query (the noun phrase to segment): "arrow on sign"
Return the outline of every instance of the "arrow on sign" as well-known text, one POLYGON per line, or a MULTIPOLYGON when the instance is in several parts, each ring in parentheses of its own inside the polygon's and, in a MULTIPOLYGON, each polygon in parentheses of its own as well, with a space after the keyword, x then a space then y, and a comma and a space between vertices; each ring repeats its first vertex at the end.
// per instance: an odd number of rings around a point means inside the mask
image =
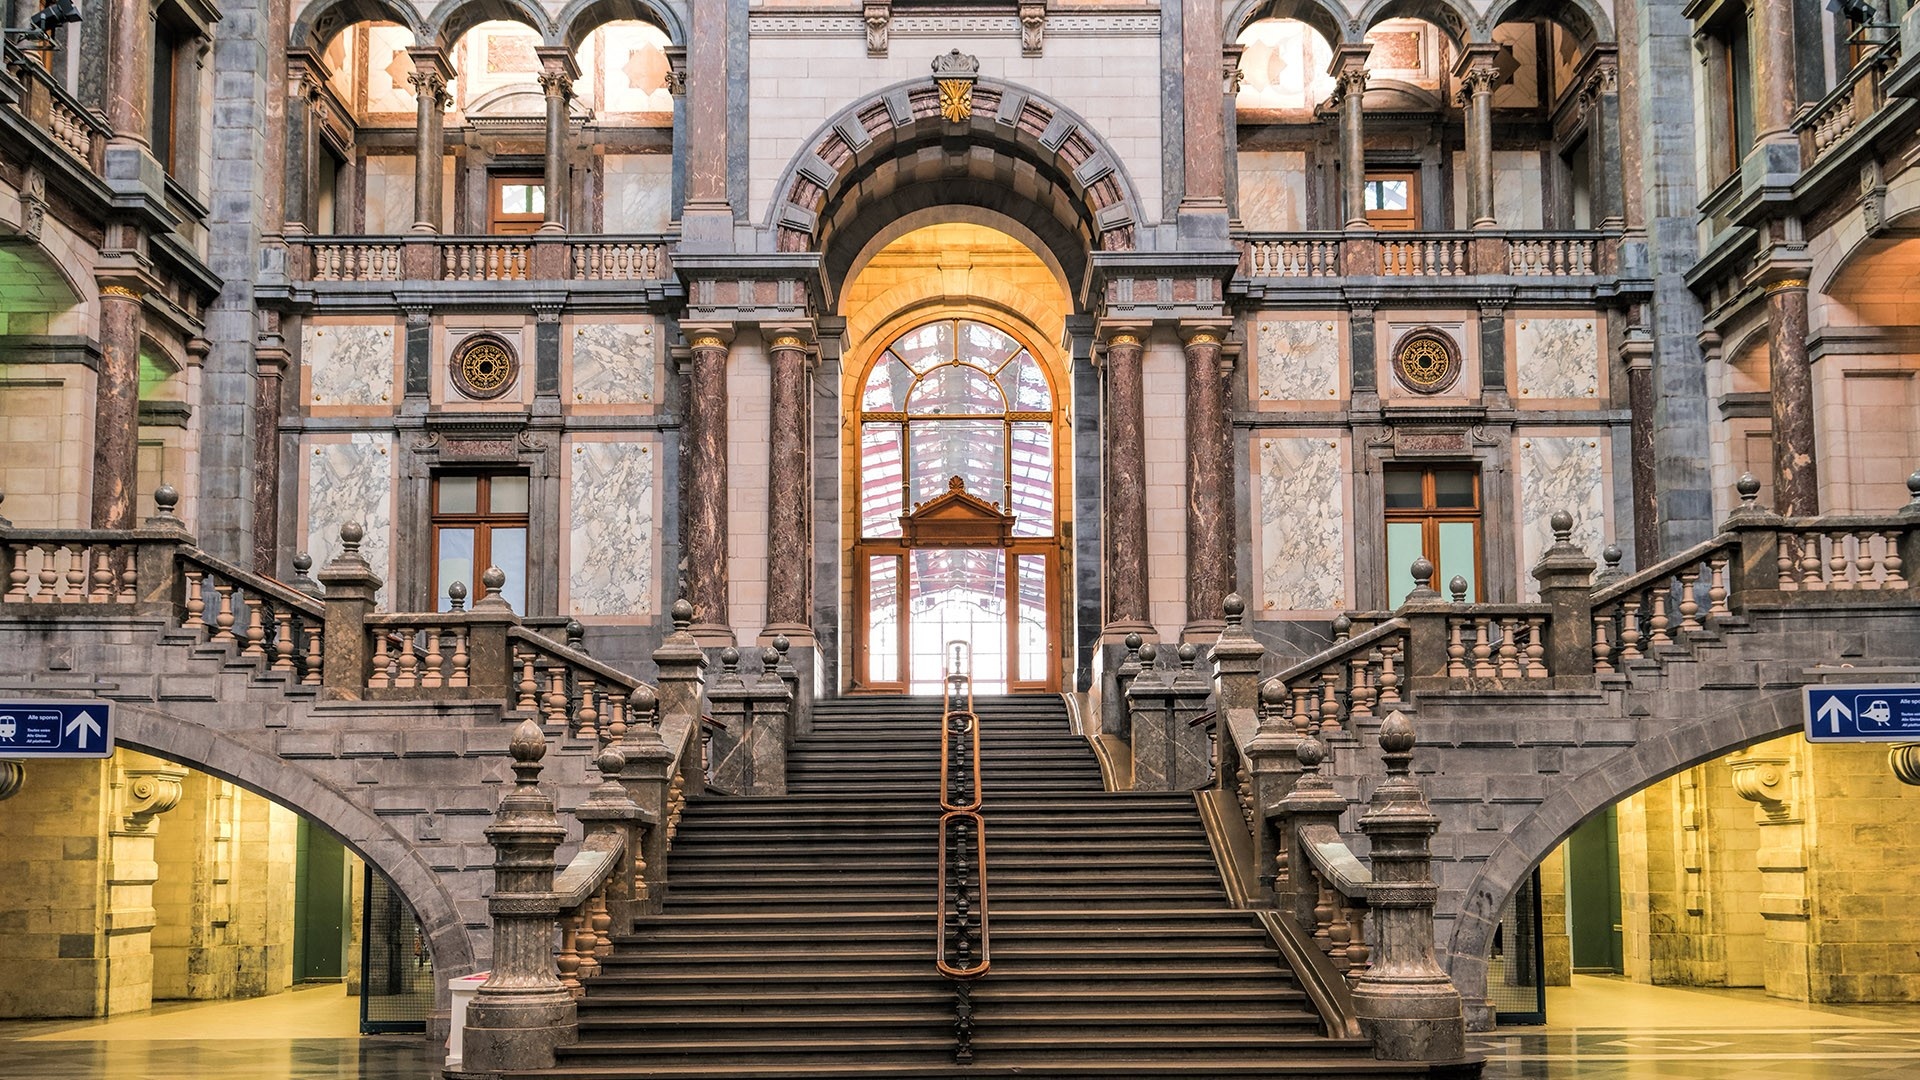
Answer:
POLYGON ((87 737, 88 731, 97 738, 101 736, 102 730, 98 722, 87 712, 81 712, 65 727, 65 734, 71 736, 78 732, 77 747, 83 750, 87 748, 87 737))
POLYGON ((1818 710, 1817 719, 1829 723, 1831 733, 1837 736, 1840 732, 1840 720, 1845 719, 1850 721, 1854 718, 1851 710, 1841 703, 1839 697, 1832 697, 1818 710))

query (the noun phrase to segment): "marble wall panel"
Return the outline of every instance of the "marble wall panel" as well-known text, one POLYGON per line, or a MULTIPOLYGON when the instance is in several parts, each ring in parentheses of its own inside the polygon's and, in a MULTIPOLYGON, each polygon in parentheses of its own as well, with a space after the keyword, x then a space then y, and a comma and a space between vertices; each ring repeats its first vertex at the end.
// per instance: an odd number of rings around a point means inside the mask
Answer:
POLYGON ((1345 499, 1341 453, 1337 440, 1324 437, 1264 437, 1257 439, 1257 469, 1260 494, 1259 517, 1262 594, 1260 609, 1273 611, 1330 610, 1346 604, 1345 499))
POLYGON ((308 324, 302 327, 302 360, 308 375, 308 401, 314 405, 382 405, 390 403, 394 388, 395 345, 393 324, 308 324))
MULTIPOLYGON (((1494 212, 1498 226, 1507 229, 1544 229, 1544 205, 1540 196, 1543 182, 1539 154, 1534 151, 1494 151, 1494 212)), ((1457 151, 1453 156, 1453 196, 1454 228, 1465 229, 1472 224, 1467 205, 1467 154, 1457 151)))
POLYGON ((658 453, 652 443, 641 441, 574 442, 568 456, 570 513, 568 606, 573 614, 588 616, 621 616, 650 614, 654 609, 655 488, 658 453))
POLYGON ((603 167, 603 231, 610 234, 664 232, 668 227, 671 214, 671 181, 672 157, 666 154, 610 154, 605 157, 603 167))
POLYGON ((1337 397, 1339 388, 1339 345, 1335 323, 1322 319, 1282 319, 1262 319, 1257 325, 1256 337, 1258 396, 1261 401, 1328 401, 1337 397))
POLYGON ((1605 544, 1608 501, 1605 462, 1609 451, 1605 439, 1598 436, 1555 436, 1519 435, 1514 444, 1519 486, 1519 527, 1521 539, 1521 593, 1529 598, 1537 596, 1537 583, 1530 574, 1553 540, 1549 519, 1553 513, 1564 509, 1574 516, 1573 542, 1596 561, 1605 544))
POLYGON ((410 229, 414 218, 414 158, 410 155, 370 155, 365 160, 365 232, 369 235, 388 235, 404 233, 410 229))
POLYGON ((657 333, 652 325, 575 323, 572 339, 571 378, 573 401, 583 404, 651 404, 654 399, 657 362, 657 333))
POLYGON ((1598 393, 1599 377, 1599 333, 1595 318, 1549 318, 1527 317, 1515 322, 1516 370, 1519 395, 1523 398, 1545 399, 1596 398, 1598 393))
MULTIPOLYGON (((312 444, 306 452, 307 473, 305 547, 314 559, 316 572, 341 552, 340 527, 349 522, 361 523, 365 533, 360 551, 383 581, 391 581, 390 551, 392 526, 393 458, 393 435, 382 433, 356 433, 344 441, 312 444)), ((379 607, 385 610, 390 590, 382 588, 379 607)))
POLYGON ((1238 154, 1238 192, 1240 215, 1247 229, 1255 231, 1297 231, 1306 228, 1306 154, 1302 152, 1244 151, 1238 154))

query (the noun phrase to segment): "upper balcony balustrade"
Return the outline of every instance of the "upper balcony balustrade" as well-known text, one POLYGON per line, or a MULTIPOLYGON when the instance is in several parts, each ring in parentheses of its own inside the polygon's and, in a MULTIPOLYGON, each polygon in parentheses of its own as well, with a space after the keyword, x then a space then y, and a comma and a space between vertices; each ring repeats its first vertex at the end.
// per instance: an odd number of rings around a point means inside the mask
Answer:
POLYGON ((446 236, 417 234, 394 236, 317 236, 288 238, 287 275, 290 281, 320 283, 448 281, 471 282, 569 281, 649 282, 673 280, 670 249, 675 237, 666 234, 574 236, 446 236))
POLYGON ((105 145, 112 131, 105 119, 89 111, 38 62, 26 53, 8 45, 5 55, 6 76, 18 81, 18 111, 29 123, 43 132, 57 145, 62 148, 87 172, 97 175, 103 170, 105 145))
POLYGON ((1869 48, 1863 57, 1825 98, 1803 109, 1794 120, 1793 129, 1799 138, 1802 171, 1811 170, 1824 159, 1837 155, 1852 134, 1866 127, 1888 103, 1890 77, 1901 64, 1903 49, 1901 38, 1894 36, 1869 48))
POLYGON ((1512 285, 1571 286, 1588 289, 1615 288, 1621 277, 1632 276, 1622 267, 1621 234, 1610 231, 1472 231, 1420 232, 1384 231, 1244 233, 1234 238, 1242 254, 1237 284, 1252 296, 1277 295, 1360 283, 1412 279, 1438 284, 1471 279, 1478 283, 1491 279, 1512 279, 1512 285))

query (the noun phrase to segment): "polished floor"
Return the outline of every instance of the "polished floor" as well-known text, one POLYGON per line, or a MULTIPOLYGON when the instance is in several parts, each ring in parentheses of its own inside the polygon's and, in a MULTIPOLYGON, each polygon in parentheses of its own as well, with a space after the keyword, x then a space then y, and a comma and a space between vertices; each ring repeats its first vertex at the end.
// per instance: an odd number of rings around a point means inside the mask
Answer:
MULTIPOLYGON (((1807 1006, 1770 998, 1757 991, 1715 991, 1649 987, 1614 979, 1578 977, 1574 987, 1550 990, 1546 1027, 1508 1028, 1472 1040, 1488 1058, 1487 1080, 1920 1080, 1920 1006, 1807 1006)), ((414 1037, 359 1038, 356 1006, 337 985, 244 1002, 163 1005, 149 1012, 106 1020, 0 1021, 0 1080, 426 1080, 437 1076, 437 1058, 414 1037)))

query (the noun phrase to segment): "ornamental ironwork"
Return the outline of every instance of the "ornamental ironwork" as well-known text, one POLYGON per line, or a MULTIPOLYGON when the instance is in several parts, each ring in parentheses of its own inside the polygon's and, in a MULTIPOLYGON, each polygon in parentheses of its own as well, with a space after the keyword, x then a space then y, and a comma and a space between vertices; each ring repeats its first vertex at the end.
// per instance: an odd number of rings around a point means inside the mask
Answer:
POLYGON ((1393 370, 1398 381, 1408 390, 1423 394, 1437 394, 1449 389, 1458 378, 1462 365, 1458 347, 1447 334, 1433 328, 1420 328, 1409 333, 1398 343, 1393 356, 1393 370))
POLYGON ((497 334, 481 333, 472 335, 463 341, 452 358, 451 371, 454 384, 463 396, 477 400, 492 400, 500 397, 513 387, 519 372, 519 362, 513 347, 497 334))

